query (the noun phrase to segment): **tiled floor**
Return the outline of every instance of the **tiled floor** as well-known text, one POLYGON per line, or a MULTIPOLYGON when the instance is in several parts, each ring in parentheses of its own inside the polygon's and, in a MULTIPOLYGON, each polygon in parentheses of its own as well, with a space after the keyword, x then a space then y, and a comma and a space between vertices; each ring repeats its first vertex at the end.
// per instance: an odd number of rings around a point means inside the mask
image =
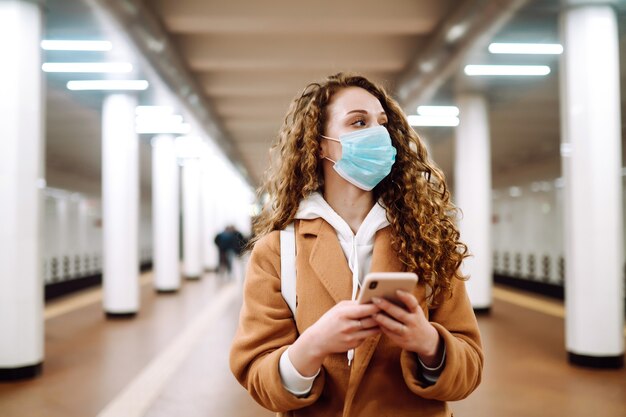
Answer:
MULTIPOLYGON (((94 416, 110 402, 181 330, 216 294, 221 284, 212 276, 208 275, 199 281, 186 281, 181 291, 175 294, 156 294, 149 283, 142 286, 140 313, 133 319, 106 320, 101 305, 97 302, 45 321, 45 356, 43 375, 37 379, 15 383, 0 383, 0 417, 85 417, 94 416)), ((68 299, 59 302, 72 302, 68 299)))
MULTIPOLYGON (((99 303, 93 303, 70 312, 50 319, 46 322, 46 357, 43 376, 35 380, 16 383, 0 383, 0 417, 84 417, 95 416, 128 387, 135 377, 176 340, 204 309, 224 293, 227 285, 210 273, 197 282, 187 281, 177 295, 156 295, 149 284, 143 286, 141 312, 134 320, 105 320, 99 303)), ((612 371, 589 370, 568 365, 564 348, 563 319, 544 310, 519 306, 509 296, 505 302, 502 297, 495 299, 491 315, 478 317, 487 354, 483 382, 476 392, 466 400, 451 404, 456 416, 498 417, 591 416, 626 417, 626 370, 612 371)), ((237 298, 221 310, 218 316, 207 325, 179 366, 166 380, 144 415, 148 417, 182 416, 189 417, 223 416, 227 417, 270 416, 274 414, 259 408, 232 377, 228 368, 228 350, 236 324, 240 302, 237 298)))
POLYGON ((484 342, 486 360, 482 384, 467 400, 452 404, 456 416, 559 417, 597 416, 608 417, 626 417, 626 370, 593 370, 572 366, 567 363, 565 348, 563 319, 517 306, 496 298, 491 315, 478 318, 484 342))
POLYGON ((274 416, 275 413, 267 411, 258 406, 232 376, 228 364, 229 346, 235 332, 240 305, 239 301, 230 305, 220 318, 204 336, 201 341, 185 363, 171 379, 145 416, 150 417, 167 417, 178 415, 189 417, 200 416, 218 416, 255 417, 274 416))

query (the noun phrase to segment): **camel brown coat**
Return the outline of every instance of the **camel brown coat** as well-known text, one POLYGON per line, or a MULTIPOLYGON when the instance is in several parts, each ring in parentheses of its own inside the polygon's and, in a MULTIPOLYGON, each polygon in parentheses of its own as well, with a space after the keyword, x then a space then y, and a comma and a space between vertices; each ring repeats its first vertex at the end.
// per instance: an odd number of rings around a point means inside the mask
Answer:
MULTIPOLYGON (((429 311, 424 301, 425 286, 418 284, 415 293, 427 317, 440 334, 446 346, 445 367, 437 382, 430 386, 419 377, 420 371, 416 354, 401 349, 382 334, 368 338, 356 350, 352 366, 348 367, 345 353, 327 356, 309 395, 304 398, 298 398, 283 388, 279 371, 279 357, 301 334, 339 301, 351 299, 351 273, 333 227, 322 219, 296 220, 297 276, 297 305, 295 322, 280 290, 280 251, 279 232, 275 231, 259 240, 253 249, 247 272, 239 326, 231 348, 230 364, 233 374, 259 404, 284 416, 365 417, 394 416, 452 416, 446 402, 465 398, 477 387, 481 379, 483 356, 477 323, 462 281, 454 279, 453 296, 444 300, 440 307, 429 311)), ((402 271, 403 267, 391 247, 391 230, 389 226, 378 231, 375 236, 371 272, 402 271)))

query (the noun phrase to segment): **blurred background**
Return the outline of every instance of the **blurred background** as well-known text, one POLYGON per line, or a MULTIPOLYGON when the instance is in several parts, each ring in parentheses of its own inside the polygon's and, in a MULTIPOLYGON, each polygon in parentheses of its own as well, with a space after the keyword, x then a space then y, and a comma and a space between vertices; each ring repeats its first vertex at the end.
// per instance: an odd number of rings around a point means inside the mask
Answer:
POLYGON ((255 194, 269 161, 269 151, 291 102, 306 85, 338 72, 357 72, 384 86, 401 106, 441 170, 463 215, 459 221, 462 237, 475 255, 464 268, 473 277, 467 285, 484 337, 487 361, 483 385, 467 400, 450 405, 459 416, 531 416, 626 415, 626 374, 624 368, 624 137, 622 123, 626 2, 582 0, 341 0, 299 1, 121 0, 0 0, 0 204, 0 416, 51 416, 272 415, 256 405, 228 372, 226 353, 236 325, 247 255, 241 251, 265 197, 255 194), (239 231, 235 247, 219 246, 218 234, 239 231))

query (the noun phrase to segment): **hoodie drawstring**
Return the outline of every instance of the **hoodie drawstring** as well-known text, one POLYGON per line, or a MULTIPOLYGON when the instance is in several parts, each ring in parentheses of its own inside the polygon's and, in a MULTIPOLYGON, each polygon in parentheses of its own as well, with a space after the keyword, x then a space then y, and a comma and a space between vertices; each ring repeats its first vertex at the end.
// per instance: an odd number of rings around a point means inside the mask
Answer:
MULTIPOLYGON (((350 260, 355 260, 353 261, 352 276, 352 294, 351 299, 352 301, 356 300, 357 291, 360 285, 359 274, 360 270, 359 265, 359 259, 356 241, 356 236, 352 236, 352 248, 351 253, 350 260)), ((348 365, 350 367, 355 353, 354 349, 350 349, 347 353, 348 365)))

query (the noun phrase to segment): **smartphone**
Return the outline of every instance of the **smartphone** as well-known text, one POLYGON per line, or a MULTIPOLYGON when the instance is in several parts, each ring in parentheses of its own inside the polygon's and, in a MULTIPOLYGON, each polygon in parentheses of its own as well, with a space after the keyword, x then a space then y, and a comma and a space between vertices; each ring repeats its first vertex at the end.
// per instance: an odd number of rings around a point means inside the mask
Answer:
POLYGON ((373 297, 384 298, 403 307, 404 303, 399 300, 396 295, 396 290, 401 290, 409 292, 413 291, 418 281, 417 274, 410 272, 376 272, 367 274, 362 285, 358 300, 359 304, 371 303, 373 297))

